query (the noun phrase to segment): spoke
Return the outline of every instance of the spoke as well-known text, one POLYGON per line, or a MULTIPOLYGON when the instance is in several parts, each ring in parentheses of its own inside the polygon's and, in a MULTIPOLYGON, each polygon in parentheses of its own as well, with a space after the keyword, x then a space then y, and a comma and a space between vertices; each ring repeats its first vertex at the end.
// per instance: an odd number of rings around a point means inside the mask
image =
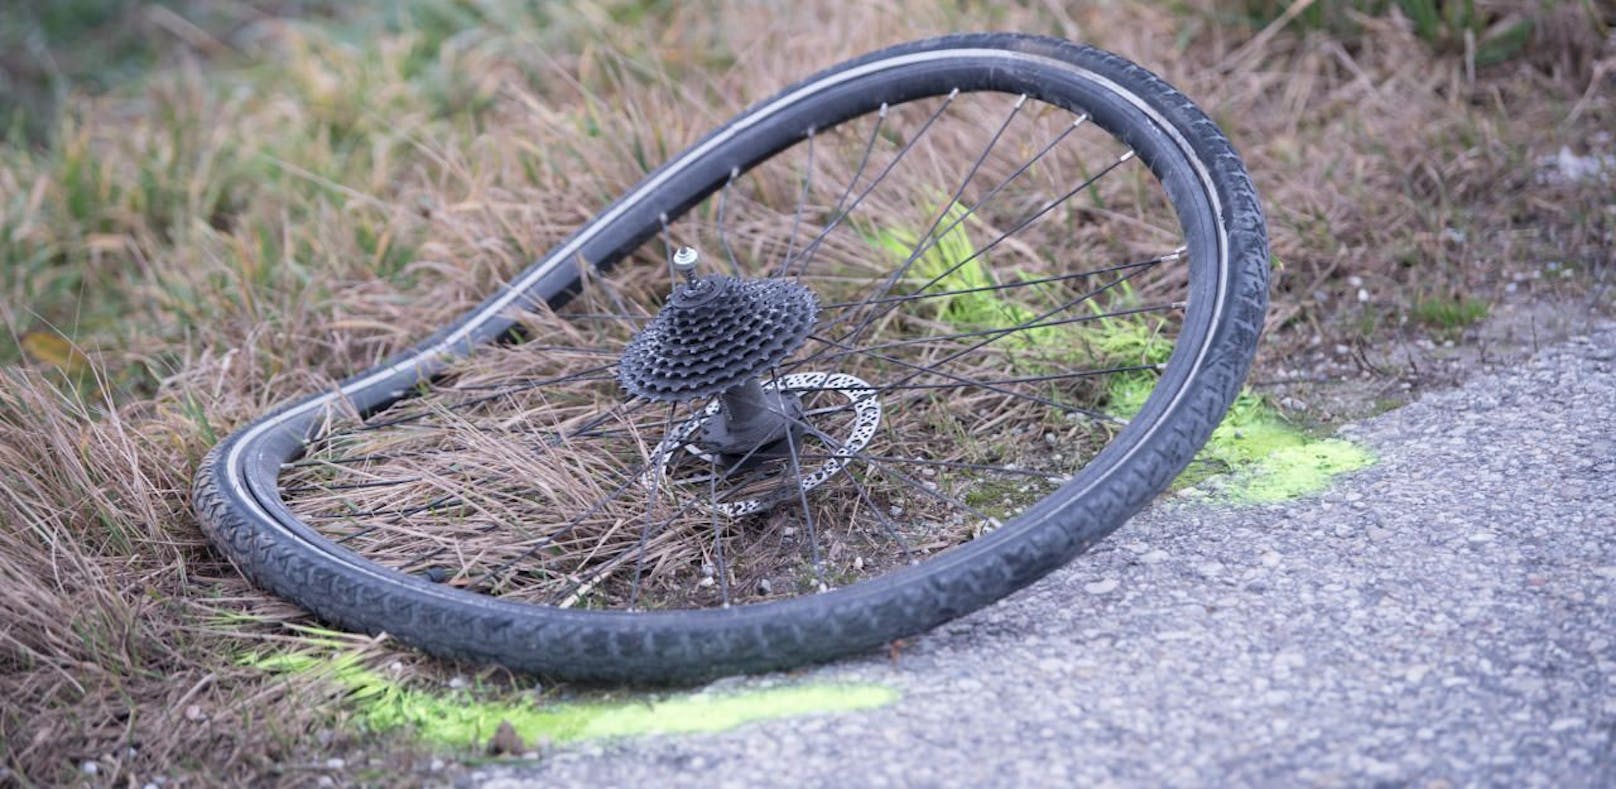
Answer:
MULTIPOLYGON (((651 460, 652 472, 652 482, 635 560, 635 567, 628 606, 629 611, 635 610, 642 581, 646 550, 650 535, 651 517, 659 502, 659 484, 664 475, 662 470, 669 450, 663 450, 660 442, 651 460)), ((663 441, 673 433, 673 418, 677 405, 670 402, 664 423, 663 441)))
MULTIPOLYGON (((973 250, 971 254, 936 275, 915 290, 923 292, 994 248, 1005 239, 1025 228, 1070 198, 1134 157, 1134 152, 1130 150, 1065 194, 1046 203, 1031 215, 1021 220, 983 247, 973 250)), ((843 335, 843 339, 852 339, 858 336, 877 320, 891 311, 891 306, 885 309, 875 310, 853 329, 843 335)), ((895 282, 895 278, 889 278, 879 295, 884 297, 895 282)), ((854 312, 843 312, 844 319, 854 312)))
MULTIPOLYGON (((1010 466, 1001 466, 954 461, 935 460, 884 455, 874 455, 866 454, 862 457, 878 461, 944 468, 951 468, 996 473, 1040 479, 1047 481, 1056 476, 1047 471, 1041 471, 1010 466)), ((848 459, 854 456, 843 454, 830 454, 804 453, 801 457, 806 460, 827 460, 848 459)))
MULTIPOLYGON (((844 344, 837 345, 844 350, 826 354, 822 352, 811 357, 788 364, 785 369, 789 372, 798 369, 810 361, 826 363, 857 354, 894 348, 928 345, 951 340, 966 339, 1005 332, 1014 332, 1058 326, 1079 324, 1132 315, 1181 309, 1186 306, 1184 302, 1168 302, 1098 314, 1077 316, 1025 324, 1008 328, 990 328, 950 334, 934 335, 906 340, 896 340, 867 347, 851 347, 844 344)), ((811 333, 808 338, 826 344, 837 344, 837 342, 811 333)), ((1034 359, 1033 362, 1061 363, 1055 360, 1034 359)))
POLYGON ((720 195, 717 213, 717 231, 721 247, 730 265, 733 277, 742 277, 742 269, 732 248, 726 232, 726 213, 732 186, 740 173, 738 168, 732 168, 720 195))
MULTIPOLYGON (((939 369, 942 365, 991 343, 1000 338, 1034 325, 1053 315, 1086 301, 1124 282, 1137 273, 1138 269, 1088 292, 1069 302, 1019 325, 1000 329, 986 330, 979 335, 985 338, 928 365, 920 365, 866 349, 852 348, 837 340, 827 339, 814 334, 808 335, 829 347, 838 347, 852 354, 860 354, 901 366, 914 371, 889 386, 905 384, 922 374, 928 373, 1011 396, 1045 404, 1063 411, 1082 413, 1098 420, 1126 424, 1126 420, 1098 412, 988 385, 982 382, 939 369)), ((821 352, 798 363, 803 364, 821 355, 821 352)))
POLYGON ((811 126, 806 133, 806 163, 799 198, 794 212, 788 247, 776 276, 782 276, 790 269, 795 251, 798 233, 810 190, 812 180, 814 157, 814 139, 815 129, 811 126))
MULTIPOLYGON (((628 554, 624 554, 617 559, 603 564, 592 570, 590 575, 556 597, 562 600, 570 599, 579 593, 580 589, 593 583, 595 579, 611 569, 628 554)), ((700 503, 700 498, 692 497, 670 515, 650 528, 650 533, 656 534, 700 503)), ((724 471, 723 477, 728 480, 732 474, 748 463, 761 447, 754 447, 724 471)), ((731 484, 724 492, 725 497, 740 490, 747 484, 747 479, 737 483, 731 484)), ((502 566, 505 571, 515 562, 530 556, 535 549, 530 549, 529 553, 502 566)), ((581 516, 576 521, 593 513, 598 508, 592 508, 591 512, 581 516)), ((638 478, 638 471, 635 477, 631 477, 630 482, 638 478)))
MULTIPOLYGON (((880 131, 887 117, 889 106, 883 102, 879 110, 877 117, 865 146, 859 163, 847 186, 837 200, 830 215, 833 219, 843 215, 843 206, 866 169, 880 131)), ((803 258, 796 267, 799 276, 809 259, 803 258)), ((791 274, 789 265, 785 274, 791 274)))
MULTIPOLYGON (((807 498, 807 492, 804 486, 799 455, 793 430, 787 429, 785 433, 791 462, 792 473, 800 502, 810 550, 811 561, 819 589, 823 590, 827 587, 823 573, 823 562, 818 547, 814 517, 807 498)), ((787 413, 781 413, 777 411, 778 415, 797 421, 787 413)), ((776 379, 778 379, 778 371, 773 371, 776 379)))
MULTIPOLYGON (((625 417, 650 405, 651 401, 637 397, 625 403, 619 403, 604 413, 585 422, 571 433, 559 432, 552 432, 546 447, 555 447, 576 436, 581 437, 590 436, 598 427, 614 417, 625 417)), ((521 432, 540 432, 538 431, 517 431, 521 432)))
POLYGON ((950 208, 957 203, 999 140, 1018 114, 1028 97, 1023 93, 1012 108, 1009 114, 991 137, 947 201, 938 207, 935 217, 924 233, 919 237, 906 259, 886 281, 878 295, 883 298, 924 253, 941 241, 942 236, 957 226, 963 217, 951 223, 948 229, 939 234, 937 229, 948 216, 950 208))
POLYGON ((669 217, 665 212, 658 215, 660 227, 660 236, 664 249, 664 258, 668 271, 670 287, 676 286, 679 280, 673 260, 676 248, 673 244, 669 227, 669 217))
POLYGON ((953 389, 974 386, 997 391, 998 387, 1026 383, 1036 383, 1102 376, 1125 372, 1144 371, 1160 371, 1163 366, 1155 364, 1139 364, 1101 369, 987 380, 962 378, 950 383, 913 383, 878 385, 815 386, 810 391, 905 391, 953 389))
POLYGON ((1148 259, 1117 264, 1101 268, 1026 280, 953 290, 923 292, 850 302, 837 302, 820 306, 822 310, 843 309, 887 303, 895 303, 987 292, 1001 291, 1038 286, 1113 273, 1130 269, 1149 266, 1178 259, 1186 251, 1182 247, 1174 251, 1148 259))
MULTIPOLYGON (((642 323, 650 321, 652 316, 643 314, 598 312, 585 312, 581 313, 561 313, 558 317, 571 321, 589 321, 642 323)), ((613 352, 620 354, 620 350, 613 352)))
MULTIPOLYGON (((1077 116, 1074 122, 1044 145, 1036 154, 989 190, 984 196, 954 219, 941 231, 931 235, 912 257, 925 254, 964 221, 975 214, 977 210, 991 201, 1004 189, 1026 172, 1089 119, 1087 114, 1077 116)), ((873 292, 867 300, 884 298, 897 281, 890 276, 879 291, 873 292)), ((833 326, 850 319, 861 310, 851 310, 844 313, 825 327, 833 326)))
POLYGON ((887 164, 849 206, 846 211, 833 217, 809 244, 805 245, 801 254, 802 260, 801 268, 806 268, 813 254, 831 231, 841 224, 844 218, 851 214, 927 132, 958 95, 959 91, 955 89, 944 100, 913 136, 902 147, 891 162, 887 164))
POLYGON ((713 549, 723 608, 728 608, 731 604, 728 571, 724 557, 723 536, 723 522, 719 515, 719 501, 717 488, 718 472, 718 463, 716 457, 711 461, 712 473, 709 481, 711 522, 714 534, 713 549))
MULTIPOLYGON (((813 335, 828 347, 835 346, 915 370, 911 374, 899 380, 898 384, 906 383, 922 373, 930 373, 979 385, 969 379, 937 369, 942 365, 991 343, 1002 337, 1048 318, 1053 315, 1071 308, 1127 281, 1141 270, 1136 269, 1082 295, 1066 304, 1059 306, 1017 326, 985 332, 986 338, 926 366, 917 365, 885 355, 851 348, 836 340, 827 340, 813 335)), ((1032 399, 1064 410, 1080 412, 1099 418, 1126 424, 1125 420, 1084 409, 1061 405, 1047 400, 1009 391, 985 387, 1011 396, 1032 399)))
POLYGON ((908 542, 899 531, 886 512, 871 499, 866 488, 851 471, 849 467, 845 465, 840 470, 853 486, 862 503, 872 511, 886 533, 898 544, 907 564, 914 564, 915 560, 912 550, 908 542))
POLYGON ((871 456, 860 450, 850 450, 843 444, 822 431, 802 421, 792 420, 840 453, 859 459, 876 469, 899 479, 925 495, 948 503, 973 514, 986 523, 995 525, 999 523, 998 519, 987 515, 966 503, 942 492, 939 486, 929 487, 924 483, 874 460, 871 456))
MULTIPOLYGON (((859 349, 847 349, 852 352, 862 354, 912 370, 911 374, 901 379, 898 384, 886 385, 890 387, 899 387, 921 374, 928 373, 959 382, 963 386, 972 386, 992 391, 999 394, 1048 406, 1067 413, 1080 413, 1095 420, 1126 426, 1127 420, 1097 411, 995 386, 963 376, 931 367, 918 365, 888 356, 859 349)), ((940 363, 946 363, 947 359, 940 363)))

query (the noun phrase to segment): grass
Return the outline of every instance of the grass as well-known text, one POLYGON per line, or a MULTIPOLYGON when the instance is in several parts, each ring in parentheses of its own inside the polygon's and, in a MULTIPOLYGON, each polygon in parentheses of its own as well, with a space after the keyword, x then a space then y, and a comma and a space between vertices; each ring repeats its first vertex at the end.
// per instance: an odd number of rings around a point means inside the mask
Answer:
MULTIPOLYGON (((204 544, 185 494, 197 462, 217 438, 285 398, 321 388, 418 338, 476 301, 659 162, 742 107, 813 70, 888 43, 952 29, 1017 29, 1093 40, 1150 65, 1204 105, 1238 143, 1266 200, 1279 271, 1262 365, 1280 365, 1310 340, 1383 340, 1401 330, 1388 320, 1362 335, 1349 308, 1361 286, 1387 315, 1416 308, 1400 294, 1462 293, 1498 305, 1500 284, 1546 260, 1563 261, 1576 277, 1524 280, 1514 299, 1579 294, 1607 268, 1616 225, 1602 184, 1535 183, 1532 162, 1565 144, 1582 152, 1616 123, 1602 24, 1579 23, 1595 4, 1475 4, 1477 16, 1434 31, 1403 10, 1350 17, 1350 29, 1303 20, 1265 30, 1290 4, 1254 17, 1234 3, 1087 4, 1065 12, 1049 4, 788 4, 764 26, 729 2, 521 4, 413 0, 381 11, 305 3, 198 4, 102 3, 124 17, 52 16, 62 4, 8 4, 0 19, 3 48, 0 73, 28 109, 0 147, 0 495, 0 784, 83 781, 86 761, 106 783, 295 781, 329 757, 380 758, 388 776, 407 776, 422 747, 402 737, 350 731, 358 708, 329 682, 242 664, 242 651, 298 651, 328 644, 401 663, 413 689, 429 689, 464 671, 476 682, 525 689, 532 681, 431 661, 367 638, 314 632, 302 613, 255 590, 204 544), (1465 31, 1531 19, 1524 47, 1500 49, 1497 63, 1464 49, 1465 31), (213 8, 252 9, 216 25, 213 8)), ((1150 356, 1147 330, 1111 352, 1150 356)))
POLYGON ((1481 321, 1487 317, 1490 307, 1489 302, 1482 298, 1467 296, 1421 298, 1412 305, 1410 314, 1417 323, 1446 338, 1457 339, 1466 328, 1481 321))

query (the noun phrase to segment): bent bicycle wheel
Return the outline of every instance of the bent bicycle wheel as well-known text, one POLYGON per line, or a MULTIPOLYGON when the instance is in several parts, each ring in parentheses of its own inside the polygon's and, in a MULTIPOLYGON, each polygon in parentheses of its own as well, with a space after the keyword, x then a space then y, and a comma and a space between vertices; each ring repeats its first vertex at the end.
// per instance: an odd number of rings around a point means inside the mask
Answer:
POLYGON ((985 606, 1060 566, 1121 525, 1187 465, 1235 397, 1253 356, 1266 304, 1268 257, 1261 207, 1241 161, 1221 132, 1188 99, 1142 68, 1100 50, 1051 39, 985 33, 932 39, 875 52, 812 77, 755 106, 667 163, 470 312, 413 348, 328 390, 288 404, 235 431, 206 456, 194 485, 195 508, 211 541, 257 584, 344 628, 385 633, 432 653, 572 678, 671 682, 799 665, 874 647, 985 606))

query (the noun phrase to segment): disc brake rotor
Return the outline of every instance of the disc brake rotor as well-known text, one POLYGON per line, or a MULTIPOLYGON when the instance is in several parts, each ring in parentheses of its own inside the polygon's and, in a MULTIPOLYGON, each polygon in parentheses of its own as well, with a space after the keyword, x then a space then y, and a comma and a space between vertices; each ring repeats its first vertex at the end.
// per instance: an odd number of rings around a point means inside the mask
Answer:
MULTIPOLYGON (((827 458, 813 467, 793 469, 782 464, 774 478, 778 482, 759 495, 724 501, 702 502, 706 509, 732 518, 763 511, 822 485, 858 457, 874 436, 881 419, 881 405, 874 388, 862 379, 842 373, 810 372, 787 375, 761 385, 765 391, 802 395, 817 391, 831 392, 845 397, 854 417, 843 435, 832 435, 808 426, 817 441, 830 449, 827 458)), ((705 492, 710 476, 679 477, 669 472, 687 457, 700 462, 700 468, 723 475, 735 464, 691 441, 712 420, 720 415, 722 400, 714 400, 696 415, 680 424, 653 449, 654 466, 640 477, 640 484, 648 489, 672 490, 682 487, 698 487, 705 492)))

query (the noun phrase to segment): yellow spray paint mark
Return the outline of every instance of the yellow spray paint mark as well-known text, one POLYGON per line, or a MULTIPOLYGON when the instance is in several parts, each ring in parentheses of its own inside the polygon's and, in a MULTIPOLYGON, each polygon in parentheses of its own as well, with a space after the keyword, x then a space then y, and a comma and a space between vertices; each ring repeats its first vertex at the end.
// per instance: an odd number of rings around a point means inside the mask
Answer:
POLYGON ((1336 475, 1370 466, 1375 460, 1368 450, 1338 437, 1320 440, 1306 440, 1301 444, 1273 449, 1249 469, 1237 475, 1231 488, 1232 495, 1236 500, 1257 503, 1283 501, 1323 490, 1336 475))
MULTIPOLYGON (((1244 503, 1270 503, 1292 499, 1324 490, 1336 476, 1372 465, 1375 459, 1369 451, 1342 438, 1314 438, 1284 419, 1260 397, 1243 391, 1188 469, 1174 483, 1175 490, 1205 483, 1233 501, 1244 503)), ((1111 401, 1118 414, 1131 415, 1139 410, 1155 383, 1151 376, 1120 377, 1111 387, 1111 401)))
POLYGON ((426 742, 453 747, 478 747, 487 742, 502 721, 508 721, 527 743, 548 739, 553 742, 659 734, 718 732, 751 722, 806 714, 856 711, 884 706, 897 700, 898 692, 882 685, 818 683, 786 686, 733 693, 696 693, 659 697, 646 695, 623 701, 576 702, 540 705, 528 700, 479 700, 464 692, 435 693, 406 687, 362 666, 356 654, 323 655, 303 652, 248 658, 249 663, 273 671, 320 675, 344 687, 357 721, 375 733, 407 729, 426 742))

